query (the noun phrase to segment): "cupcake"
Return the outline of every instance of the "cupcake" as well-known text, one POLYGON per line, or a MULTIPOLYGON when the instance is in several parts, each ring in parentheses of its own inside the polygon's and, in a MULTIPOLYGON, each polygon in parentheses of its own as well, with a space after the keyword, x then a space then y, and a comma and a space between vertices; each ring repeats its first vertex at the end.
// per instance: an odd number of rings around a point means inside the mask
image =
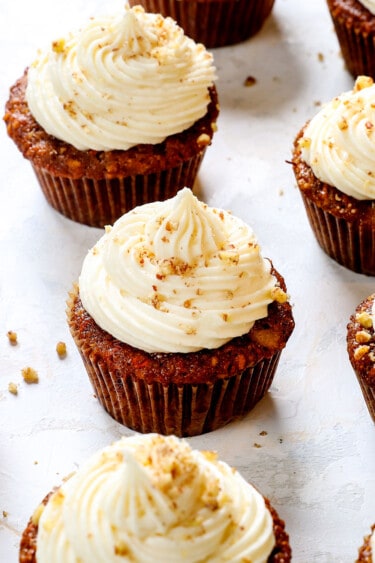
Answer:
POLYGON ((355 312, 350 318, 347 328, 347 348, 350 361, 359 383, 370 414, 375 423, 375 334, 374 329, 375 307, 374 303, 375 299, 375 293, 362 301, 357 307, 355 312))
POLYGON ((328 6, 341 50, 347 69, 355 78, 359 75, 368 75, 375 79, 375 0, 327 0, 328 6))
POLYGON ((367 535, 364 539, 363 544, 360 548, 358 553, 358 557, 354 563, 373 563, 375 560, 375 555, 373 559, 372 553, 375 553, 375 523, 371 528, 371 533, 367 535))
POLYGON ((374 205, 375 191, 375 87, 372 78, 361 76, 356 81, 352 91, 346 92, 324 105, 321 109, 299 133, 295 141, 292 162, 297 183, 311 227, 320 246, 329 256, 345 267, 356 272, 368 275, 375 275, 375 209, 374 205))
POLYGON ((185 36, 181 28, 170 18, 165 19, 159 14, 148 14, 139 6, 132 8, 126 7, 123 13, 93 18, 80 30, 56 41, 39 53, 37 58, 11 88, 4 118, 8 133, 26 159, 30 161, 47 201, 58 211, 72 220, 99 228, 112 223, 127 211, 140 204, 169 198, 186 185, 193 186, 206 149, 211 142, 218 114, 218 102, 214 81, 216 77, 212 57, 202 45, 185 36))
POLYGON ((202 43, 208 48, 220 47, 244 41, 258 32, 270 14, 274 4, 274 0, 130 0, 130 5, 141 4, 147 11, 160 13, 164 16, 171 16, 184 29, 185 33, 196 41, 202 43))
POLYGON ((168 561, 192 563, 204 561, 240 563, 246 561, 255 563, 278 562, 288 563, 291 559, 291 550, 285 525, 269 502, 236 471, 224 462, 219 460, 214 452, 193 450, 188 443, 173 436, 165 437, 155 434, 123 438, 99 451, 90 458, 56 490, 47 496, 31 518, 22 536, 19 563, 42 563, 79 561, 83 563, 108 563, 119 561, 137 563, 164 563, 168 561))
POLYGON ((245 223, 222 210, 209 207, 197 199, 187 187, 170 200, 143 205, 126 214, 115 223, 89 252, 84 261, 80 277, 69 298, 67 312, 70 329, 100 403, 115 420, 137 431, 192 436, 213 430, 250 411, 266 393, 272 382, 281 353, 294 327, 294 322, 283 279, 268 259, 262 258, 254 233, 245 223))

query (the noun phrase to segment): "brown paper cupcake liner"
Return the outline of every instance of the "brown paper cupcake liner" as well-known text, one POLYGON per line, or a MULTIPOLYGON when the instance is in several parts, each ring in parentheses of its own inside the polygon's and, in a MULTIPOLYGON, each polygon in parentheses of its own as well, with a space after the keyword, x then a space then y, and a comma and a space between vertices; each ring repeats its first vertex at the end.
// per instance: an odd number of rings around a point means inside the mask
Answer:
POLYGON ((355 272, 373 276, 375 273, 375 225, 360 221, 351 222, 345 219, 336 216, 317 205, 300 190, 310 225, 321 248, 332 258, 340 264, 349 269, 355 272))
POLYGON ((358 553, 358 557, 355 561, 355 563, 372 563, 373 559, 372 557, 371 538, 373 532, 374 532, 375 528, 375 524, 374 523, 371 527, 371 533, 365 536, 363 542, 362 546, 359 548, 358 553))
POLYGON ((375 424, 375 389, 371 386, 367 384, 356 370, 354 370, 356 374, 357 378, 370 415, 375 424))
POLYGON ((42 190, 49 204, 61 214, 74 221, 91 226, 100 228, 114 223, 118 218, 138 205, 155 201, 162 201, 175 196, 178 191, 184 187, 194 188, 193 186, 206 150, 202 149, 197 155, 175 167, 146 175, 134 175, 125 177, 95 180, 91 178, 73 179, 51 174, 46 170, 32 165, 42 190))
POLYGON ((375 35, 374 31, 370 29, 368 24, 364 21, 355 22, 351 13, 346 14, 345 12, 341 15, 337 13, 338 9, 335 5, 335 2, 327 2, 331 11, 331 16, 344 61, 349 72, 355 77, 359 75, 367 75, 375 78, 375 35))
POLYGON ((240 42, 249 38, 259 31, 272 9, 275 0, 130 0, 130 6, 141 4, 147 12, 160 13, 164 16, 170 16, 183 28, 186 34, 197 42, 203 43, 208 48, 220 47, 240 42))
POLYGON ((142 433, 156 432, 165 435, 174 434, 180 437, 194 436, 212 431, 248 413, 263 397, 271 385, 280 357, 280 352, 237 375, 219 380, 211 384, 171 384, 164 385, 158 382, 148 383, 136 377, 124 376, 118 371, 110 371, 103 362, 91 361, 91 350, 85 346, 83 342, 75 342, 78 346, 95 393, 102 406, 115 420, 132 429, 142 433))

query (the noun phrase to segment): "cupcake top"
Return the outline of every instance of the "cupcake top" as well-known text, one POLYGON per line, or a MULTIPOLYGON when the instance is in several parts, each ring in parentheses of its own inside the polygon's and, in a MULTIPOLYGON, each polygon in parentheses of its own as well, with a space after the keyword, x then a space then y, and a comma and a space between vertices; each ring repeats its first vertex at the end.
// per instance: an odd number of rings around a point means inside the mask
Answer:
POLYGON ((119 340, 147 352, 192 352, 205 348, 214 349, 233 338, 248 332, 256 320, 267 316, 269 304, 273 301, 286 301, 286 296, 271 273, 271 263, 261 256, 260 249, 253 231, 244 222, 225 211, 209 207, 197 199, 188 188, 183 188, 174 198, 137 207, 117 220, 112 228, 108 227, 105 234, 89 252, 84 261, 79 281, 79 291, 83 306, 101 328, 119 340))
POLYGON ((359 76, 356 81, 353 90, 344 93, 323 106, 307 125, 299 142, 302 158, 311 168, 313 172, 318 179, 335 187, 342 192, 359 200, 375 200, 375 85, 371 77, 359 76))
POLYGON ((358 0, 360 4, 361 4, 368 9, 371 13, 375 15, 375 0, 358 0))
POLYGON ((40 505, 32 519, 38 523, 37 548, 37 563, 83 563, 122 562, 163 563, 167 561, 192 563, 205 561, 238 563, 248 561, 255 563, 266 563, 275 543, 272 517, 262 496, 233 469, 219 460, 214 452, 201 452, 191 449, 187 442, 172 436, 166 437, 156 434, 149 434, 123 438, 95 454, 51 496, 46 506, 40 505))
POLYGON ((28 70, 26 97, 31 114, 47 133, 81 150, 126 150, 138 144, 158 144, 169 136, 184 131, 205 115, 210 98, 209 89, 216 78, 212 55, 200 44, 185 36, 182 29, 170 18, 164 18, 159 14, 146 13, 139 5, 133 8, 126 6, 124 12, 113 16, 104 16, 93 18, 80 30, 54 42, 39 54, 28 70))

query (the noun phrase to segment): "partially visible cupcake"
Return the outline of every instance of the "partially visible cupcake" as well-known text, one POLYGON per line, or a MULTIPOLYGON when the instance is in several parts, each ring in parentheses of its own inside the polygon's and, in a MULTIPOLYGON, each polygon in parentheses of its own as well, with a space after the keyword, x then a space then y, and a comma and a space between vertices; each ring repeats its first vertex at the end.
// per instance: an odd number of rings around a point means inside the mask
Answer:
POLYGON ((358 553, 358 557, 354 563, 374 563, 375 559, 375 524, 373 524, 371 528, 371 533, 366 536, 365 537, 362 545, 359 549, 358 553), (374 553, 374 558, 373 556, 374 553))
POLYGON ((256 563, 288 563, 291 559, 291 549, 284 523, 269 502, 233 468, 218 459, 216 453, 193 450, 188 443, 173 436, 168 437, 153 434, 123 438, 97 452, 54 492, 47 496, 31 518, 22 536, 19 563, 43 563, 79 561, 83 563, 113 563, 119 561, 137 563, 164 563, 168 561, 191 563, 202 561, 241 563, 245 561, 256 563))
POLYGON ((369 411, 373 421, 375 422, 375 333, 374 329, 375 313, 375 293, 362 301, 357 307, 355 312, 350 318, 347 328, 347 348, 350 361, 356 375, 369 411))
POLYGON ((142 4, 147 11, 160 13, 164 16, 171 16, 184 29, 185 33, 196 41, 202 43, 208 48, 220 47, 241 42, 253 36, 259 31, 270 14, 275 0, 130 0, 130 5, 142 4))
POLYGON ((375 85, 370 77, 361 76, 356 80, 353 90, 342 94, 323 106, 319 112, 300 131, 295 141, 292 162, 297 183, 311 227, 319 244, 326 253, 340 264, 356 272, 368 275, 375 275, 375 132, 375 85))
POLYGON ((191 436, 213 430, 250 411, 266 393, 272 382, 280 356, 294 328, 294 322, 283 279, 268 260, 262 257, 254 232, 244 223, 223 210, 207 207, 186 187, 170 200, 141 206, 126 214, 115 223, 89 252, 84 261, 78 285, 70 295, 67 314, 69 326, 99 401, 111 416, 123 424, 138 431, 191 436))
POLYGON ((328 6, 335 29, 337 37, 345 63, 347 68, 354 78, 360 75, 368 75, 375 79, 375 0, 327 0, 328 6))
POLYGON ((218 102, 214 81, 216 77, 212 56, 203 46, 184 35, 182 29, 170 18, 145 12, 138 6, 115 15, 92 18, 84 28, 54 42, 43 51, 11 88, 4 118, 8 133, 24 156, 32 165, 47 200, 57 210, 74 221, 97 227, 112 223, 131 208, 150 201, 168 199, 186 185, 193 186, 206 149, 211 142, 218 114, 218 102))

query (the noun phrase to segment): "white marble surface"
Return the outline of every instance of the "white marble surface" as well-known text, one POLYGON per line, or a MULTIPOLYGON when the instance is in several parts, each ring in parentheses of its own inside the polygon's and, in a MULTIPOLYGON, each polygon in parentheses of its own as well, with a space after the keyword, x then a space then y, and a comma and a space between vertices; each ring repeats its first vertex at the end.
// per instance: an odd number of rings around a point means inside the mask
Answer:
MULTIPOLYGON (((191 439, 192 446, 216 449, 224 460, 235 466, 268 496, 286 522, 296 563, 353 563, 363 536, 375 520, 375 456, 374 429, 346 354, 346 322, 357 303, 374 290, 375 280, 343 269, 322 253, 310 231, 289 163, 292 141, 299 128, 317 109, 318 104, 351 87, 353 81, 345 70, 324 0, 277 0, 272 15, 258 36, 240 45, 214 50, 219 77, 218 86, 221 104, 218 133, 208 151, 199 176, 199 195, 211 205, 231 210, 253 226, 263 249, 286 279, 294 310, 296 328, 282 357, 271 391, 246 419, 209 434, 191 439), (245 88, 245 77, 254 75, 257 84, 245 88)), ((20 536, 28 518, 43 496, 95 449, 132 432, 111 420, 97 403, 65 323, 65 299, 80 270, 81 260, 102 231, 72 223, 52 210, 45 201, 29 166, 1 127, 0 250, 0 562, 16 563, 20 536), (22 382, 21 369, 29 364, 40 374, 40 384, 28 386, 22 382), (54 349, 58 340, 65 340, 69 351, 66 360, 59 360, 54 349), (9 329, 18 332, 19 345, 10 347, 6 334, 9 329), (19 384, 18 397, 7 391, 10 380, 19 384)), ((63 2, 15 0, 9 3, 2 0, 0 7, 0 99, 3 108, 10 87, 33 57, 38 47, 97 12, 124 5, 122 0, 67 0, 63 2)))

